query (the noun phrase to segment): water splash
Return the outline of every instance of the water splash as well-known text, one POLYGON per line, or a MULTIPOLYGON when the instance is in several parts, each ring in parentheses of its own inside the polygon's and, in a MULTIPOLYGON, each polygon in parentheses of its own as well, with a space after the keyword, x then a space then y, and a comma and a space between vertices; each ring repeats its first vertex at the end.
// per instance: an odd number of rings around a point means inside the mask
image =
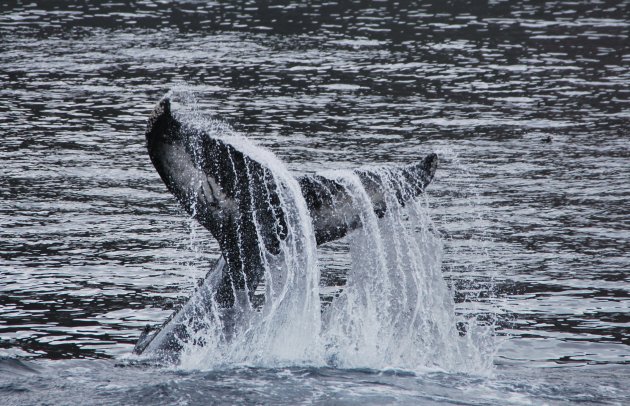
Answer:
MULTIPOLYGON (((255 294, 261 301, 252 301, 245 291, 230 310, 221 309, 214 301, 212 292, 216 285, 216 277, 199 290, 211 303, 187 325, 189 339, 184 344, 179 367, 197 369, 214 368, 229 365, 279 366, 284 365, 329 365, 346 368, 399 368, 413 370, 432 368, 460 371, 479 371, 489 364, 472 333, 459 337, 453 299, 441 273, 443 245, 428 215, 426 201, 399 199, 412 187, 383 169, 378 172, 382 190, 386 191, 387 215, 380 220, 375 214, 368 193, 355 171, 339 171, 326 174, 346 188, 360 216, 361 228, 348 236, 351 264, 344 289, 323 312, 320 300, 318 256, 312 222, 298 183, 283 163, 269 151, 254 145, 220 122, 201 114, 190 92, 175 91, 170 94, 174 112, 181 122, 205 136, 218 137, 261 164, 273 177, 287 229, 280 241, 280 252, 272 253, 260 242, 257 251, 246 255, 260 255, 264 266, 264 277, 255 294)), ((259 219, 254 215, 259 241, 263 241, 259 219)), ((223 269, 219 263, 216 274, 223 269)))
POLYGON ((326 311, 323 335, 325 339, 328 360, 336 366, 347 368, 364 367, 379 369, 390 367, 417 370, 421 368, 437 368, 446 370, 475 371, 483 364, 482 354, 471 341, 472 337, 458 337, 453 299, 441 273, 443 246, 427 213, 427 201, 413 200, 401 205, 396 193, 410 189, 400 178, 394 178, 384 169, 379 172, 382 190, 386 190, 388 213, 382 220, 375 215, 368 195, 358 176, 351 172, 337 173, 337 178, 348 190, 361 214, 362 227, 350 236, 351 267, 345 288, 326 311))
POLYGON ((432 191, 434 200, 428 212, 440 231, 440 237, 444 245, 444 254, 442 268, 443 274, 451 290, 456 297, 455 310, 458 329, 466 333, 465 338, 478 354, 480 365, 476 368, 481 371, 492 371, 493 361, 498 349, 507 337, 498 337, 495 333, 499 324, 499 317, 504 318, 502 311, 506 306, 496 294, 495 283, 500 265, 496 263, 497 252, 488 248, 497 244, 492 239, 490 232, 495 225, 489 222, 488 205, 480 191, 491 190, 493 185, 487 184, 479 165, 472 166, 466 159, 461 157, 448 145, 444 145, 435 151, 441 156, 441 167, 432 191))

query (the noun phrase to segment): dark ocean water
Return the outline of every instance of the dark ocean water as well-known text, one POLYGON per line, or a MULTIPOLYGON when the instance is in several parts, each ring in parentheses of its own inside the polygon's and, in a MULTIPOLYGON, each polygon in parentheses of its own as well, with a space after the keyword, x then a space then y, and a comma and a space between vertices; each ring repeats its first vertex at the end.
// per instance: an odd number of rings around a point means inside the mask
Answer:
MULTIPOLYGON (((148 1, 3 1, 0 10, 0 404, 285 404, 308 403, 347 404, 569 404, 628 404, 630 396, 630 3, 621 1, 536 2, 532 1, 431 2, 220 2, 148 1), (441 158, 437 175, 427 192, 428 206, 444 243, 443 270, 462 318, 476 317, 496 326, 497 344, 493 368, 471 373, 452 371, 350 370, 296 366, 199 371, 172 370, 139 364, 126 359, 145 324, 160 324, 186 296, 220 253, 214 240, 183 213, 151 165, 143 140, 147 117, 157 100, 172 87, 184 85, 196 93, 202 110, 211 111, 251 139, 274 152, 295 172, 414 162, 432 151, 441 158)), ((341 243, 320 250, 324 293, 343 279, 345 264, 334 259, 341 243)))

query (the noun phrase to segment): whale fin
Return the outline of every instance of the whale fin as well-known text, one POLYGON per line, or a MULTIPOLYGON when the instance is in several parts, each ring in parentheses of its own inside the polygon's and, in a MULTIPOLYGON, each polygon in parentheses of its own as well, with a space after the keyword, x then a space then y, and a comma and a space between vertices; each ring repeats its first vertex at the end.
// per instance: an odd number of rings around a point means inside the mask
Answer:
MULTIPOLYGON (((359 212, 346 187, 337 181, 318 175, 307 175, 297 178, 299 182, 313 221, 316 239, 318 245, 341 238, 361 225, 359 212)), ((403 178, 403 182, 396 182, 392 185, 399 203, 404 206, 405 202, 421 194, 432 179, 437 167, 438 159, 436 154, 429 154, 422 162, 402 167, 391 167, 378 170, 360 169, 354 171, 358 176, 369 196, 375 213, 379 218, 384 216, 387 211, 387 205, 383 190, 383 181, 403 178)))
POLYGON ((253 294, 262 276, 261 245, 271 254, 278 254, 280 241, 286 237, 287 229, 285 216, 278 196, 276 183, 270 170, 223 139, 211 136, 198 129, 188 125, 173 114, 170 99, 166 97, 161 100, 151 116, 146 132, 147 146, 151 160, 165 184, 188 214, 209 230, 218 242, 226 263, 223 273, 224 277, 217 291, 217 300, 227 308, 233 303, 235 290, 246 290, 253 294), (256 224, 264 224, 264 228, 257 228, 256 224))
MULTIPOLYGON (((155 333, 145 333, 135 349, 136 353, 172 351, 176 353, 187 338, 187 324, 189 319, 208 312, 208 307, 216 303, 229 318, 229 309, 245 295, 251 299, 264 274, 262 246, 271 255, 279 254, 280 242, 286 238, 288 231, 286 214, 280 202, 278 185, 271 169, 222 138, 214 137, 180 119, 173 111, 168 95, 160 101, 150 117, 146 132, 147 146, 151 160, 164 183, 187 213, 193 217, 209 231, 219 243, 223 258, 185 305, 155 333)), ((341 238, 361 225, 359 209, 355 205, 346 186, 337 180, 318 175, 310 175, 297 178, 312 218, 317 245, 341 238)), ((383 190, 384 181, 392 183, 398 200, 402 204, 422 193, 433 177, 437 166, 437 156, 431 153, 421 163, 400 167, 385 168, 381 170, 361 169, 354 171, 370 197, 374 211, 380 218, 387 212, 387 202, 383 190), (393 179, 405 179, 397 185, 393 179)))

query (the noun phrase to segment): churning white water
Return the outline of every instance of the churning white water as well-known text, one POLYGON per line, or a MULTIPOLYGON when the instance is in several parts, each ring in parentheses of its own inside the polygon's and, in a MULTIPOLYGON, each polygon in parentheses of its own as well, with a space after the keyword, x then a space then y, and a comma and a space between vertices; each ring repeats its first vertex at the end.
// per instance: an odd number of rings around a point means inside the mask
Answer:
MULTIPOLYGON (((359 177, 353 171, 338 171, 325 174, 346 188, 360 217, 362 227, 346 237, 349 244, 350 267, 347 271, 347 281, 340 294, 323 311, 320 297, 318 255, 312 222, 298 183, 283 163, 272 153, 237 135, 225 125, 203 116, 188 92, 172 92, 173 112, 184 125, 203 130, 204 136, 219 137, 259 163, 273 175, 288 231, 281 241, 280 252, 274 255, 260 242, 257 252, 249 252, 245 255, 260 255, 264 264, 264 281, 255 292, 263 304, 253 304, 245 293, 229 311, 223 310, 214 303, 202 312, 197 312, 180 360, 181 368, 204 369, 236 364, 262 366, 299 365, 328 365, 344 368, 396 368, 412 370, 439 369, 454 371, 477 371, 489 368, 488 352, 479 347, 474 328, 462 336, 457 329, 453 297, 441 275, 443 245, 427 213, 426 199, 409 200, 402 205, 396 194, 411 189, 401 178, 395 178, 384 168, 379 171, 382 190, 386 191, 387 214, 380 220, 374 212, 369 195, 359 177)), ((214 287, 211 281, 202 288, 210 298, 214 287)), ((264 224, 255 224, 258 233, 264 224)))

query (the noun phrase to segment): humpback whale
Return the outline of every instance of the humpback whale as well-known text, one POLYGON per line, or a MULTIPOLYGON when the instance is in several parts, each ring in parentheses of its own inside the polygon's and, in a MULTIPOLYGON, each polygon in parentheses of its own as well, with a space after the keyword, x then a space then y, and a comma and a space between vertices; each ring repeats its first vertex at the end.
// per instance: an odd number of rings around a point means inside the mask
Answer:
MULTIPOLYGON (((186 304, 177 311, 158 329, 153 331, 147 326, 137 343, 134 352, 139 355, 145 353, 175 360, 183 342, 187 341, 191 323, 202 319, 212 310, 228 325, 238 320, 238 304, 244 300, 254 303, 256 289, 264 280, 264 257, 260 254, 261 246, 272 255, 279 254, 280 245, 289 232, 287 216, 279 195, 279 185, 272 170, 238 145, 223 137, 215 137, 181 119, 173 107, 168 93, 157 105, 150 116, 146 131, 146 143, 151 161, 167 188, 175 197, 183 209, 209 231, 219 244, 221 256, 213 268, 200 283, 186 304)), ((356 208, 346 187, 337 180, 318 174, 295 177, 311 217, 316 244, 320 245, 343 237, 361 226, 360 210, 356 208)), ((381 218, 387 214, 387 200, 382 187, 384 174, 395 179, 401 179, 404 186, 395 188, 396 198, 401 205, 421 194, 433 178, 438 163, 437 154, 429 154, 417 163, 405 166, 388 167, 380 170, 368 169, 353 170, 366 190, 376 215, 381 218)))

